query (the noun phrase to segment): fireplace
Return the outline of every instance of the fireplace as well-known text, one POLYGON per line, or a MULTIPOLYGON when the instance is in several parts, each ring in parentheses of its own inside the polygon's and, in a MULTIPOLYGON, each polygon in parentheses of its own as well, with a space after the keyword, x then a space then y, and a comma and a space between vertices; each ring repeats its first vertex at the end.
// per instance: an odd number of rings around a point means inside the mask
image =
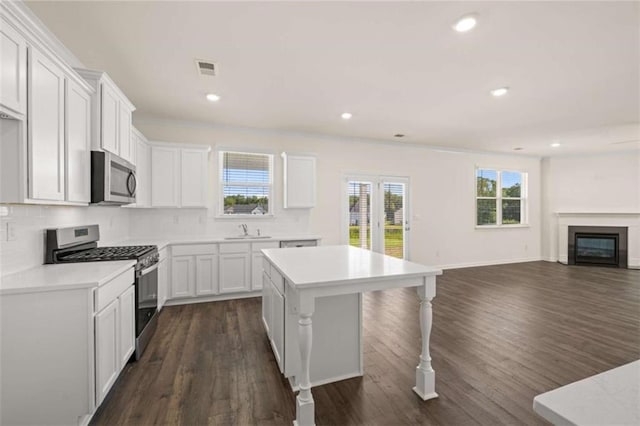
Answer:
POLYGON ((627 268, 627 237, 628 227, 592 226, 569 226, 568 245, 568 265, 581 265, 610 266, 614 267, 627 268))

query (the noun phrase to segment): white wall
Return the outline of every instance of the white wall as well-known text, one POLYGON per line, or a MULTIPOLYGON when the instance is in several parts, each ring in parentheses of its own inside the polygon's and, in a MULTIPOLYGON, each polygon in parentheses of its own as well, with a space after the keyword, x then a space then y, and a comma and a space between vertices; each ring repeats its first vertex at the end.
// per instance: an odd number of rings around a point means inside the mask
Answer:
MULTIPOLYGON (((136 127, 150 140, 210 145, 215 148, 209 160, 213 177, 217 171, 215 147, 268 151, 276 154, 276 207, 281 205, 281 181, 282 164, 279 154, 284 151, 298 153, 314 153, 317 157, 317 207, 309 211, 283 211, 279 206, 274 219, 237 220, 215 219, 213 210, 190 210, 166 209, 135 211, 131 213, 131 237, 156 237, 186 234, 235 233, 239 222, 248 222, 250 228, 259 227, 270 234, 308 232, 321 235, 325 244, 337 244, 346 242, 341 233, 342 211, 342 176, 352 172, 409 177, 411 181, 412 221, 411 260, 442 266, 483 264, 540 259, 540 160, 532 157, 451 152, 446 152, 414 146, 403 146, 319 136, 152 120, 136 120, 136 127), (474 170, 476 165, 491 167, 519 169, 529 173, 530 227, 510 229, 475 229, 474 170)), ((211 200, 213 205, 217 190, 212 176, 211 200)))
POLYGON ((45 236, 44 229, 68 226, 95 224, 100 224, 101 243, 116 242, 127 238, 129 231, 129 216, 127 210, 116 207, 72 207, 28 205, 13 205, 2 207, 7 209, 8 215, 0 218, 2 233, 0 240, 0 274, 8 274, 44 264, 45 236), (15 240, 6 242, 7 221, 15 228, 15 240))
POLYGON ((557 212, 593 212, 597 213, 640 212, 640 150, 590 155, 546 158, 542 160, 543 186, 543 195, 542 255, 545 260, 558 261, 558 227, 557 212))

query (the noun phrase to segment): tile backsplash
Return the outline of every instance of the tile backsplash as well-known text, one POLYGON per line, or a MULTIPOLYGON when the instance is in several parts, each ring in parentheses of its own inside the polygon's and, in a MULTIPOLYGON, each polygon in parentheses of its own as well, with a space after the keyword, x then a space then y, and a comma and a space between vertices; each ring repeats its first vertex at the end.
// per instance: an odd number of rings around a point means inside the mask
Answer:
POLYGON ((255 234, 259 228, 262 235, 289 235, 304 234, 309 232, 310 215, 308 211, 279 211, 277 215, 269 218, 221 219, 211 216, 210 210, 202 209, 133 209, 114 207, 86 207, 30 205, 0 205, 0 275, 10 274, 43 264, 45 245, 45 229, 59 227, 98 224, 100 228, 100 245, 106 245, 129 239, 194 237, 195 236, 228 236, 240 234, 239 224, 248 223, 249 232, 255 234))
POLYGON ((126 239, 129 235, 129 212, 124 209, 113 207, 80 207, 58 206, 20 205, 2 205, 0 220, 0 275, 10 274, 43 264, 44 260, 45 240, 45 229, 50 228, 96 224, 100 226, 101 239, 99 244, 103 245, 126 239))

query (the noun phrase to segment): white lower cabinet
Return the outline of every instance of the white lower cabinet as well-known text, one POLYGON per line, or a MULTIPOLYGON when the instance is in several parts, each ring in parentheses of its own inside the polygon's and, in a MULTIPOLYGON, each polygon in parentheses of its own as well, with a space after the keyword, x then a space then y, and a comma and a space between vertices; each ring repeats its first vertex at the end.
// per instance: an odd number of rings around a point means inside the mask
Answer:
POLYGON ((245 292, 250 290, 250 262, 251 260, 249 243, 229 243, 220 245, 220 272, 219 277, 220 293, 226 293, 245 292))
POLYGON ((115 382, 120 372, 124 367, 135 350, 135 288, 132 274, 124 274, 97 289, 96 299, 99 311, 95 316, 95 328, 96 406, 100 404, 115 382))
POLYGON ((168 297, 169 281, 169 262, 167 259, 167 248, 160 250, 159 254, 158 279, 158 310, 160 311, 164 305, 168 297))
POLYGON ((135 287, 132 286, 119 297, 119 315, 120 321, 119 326, 120 342, 119 353, 121 366, 125 365, 133 354, 135 350, 135 287))
POLYGON ((119 371, 119 338, 119 301, 116 299, 96 315, 95 324, 96 334, 95 338, 96 342, 96 402, 98 406, 107 394, 117 378, 119 371))
POLYGON ((171 263, 171 298, 178 298, 191 297, 195 296, 195 258, 192 256, 173 256, 171 263))
POLYGON ((130 268, 99 287, 72 288, 0 294, 0 334, 2 342, 0 346, 0 424, 7 425, 27 424, 68 425, 87 424, 122 370, 134 345, 134 270, 130 268))
POLYGON ((218 294, 218 246, 215 244, 187 244, 183 245, 176 245, 171 248, 172 252, 171 267, 171 299, 189 298, 214 295, 218 294))
POLYGON ((270 283, 271 289, 271 296, 270 298, 272 315, 271 334, 272 346, 276 360, 281 372, 284 370, 284 341, 285 325, 284 320, 285 304, 285 300, 284 296, 273 283, 270 283))
POLYGON ((217 287, 218 281, 217 277, 218 271, 218 260, 216 255, 198 255, 196 258, 196 296, 209 295, 214 295, 218 293, 218 289, 217 287))

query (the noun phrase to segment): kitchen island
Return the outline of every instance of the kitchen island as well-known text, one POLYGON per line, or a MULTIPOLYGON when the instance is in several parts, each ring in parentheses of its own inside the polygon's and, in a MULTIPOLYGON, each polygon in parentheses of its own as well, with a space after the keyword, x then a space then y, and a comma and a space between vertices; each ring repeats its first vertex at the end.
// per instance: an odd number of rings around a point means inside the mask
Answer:
MULTIPOLYGON (((282 371, 282 357, 287 355, 295 345, 299 355, 299 362, 294 363, 295 369, 287 371, 286 377, 295 376, 291 383, 299 390, 296 400, 296 419, 294 424, 305 426, 314 424, 314 402, 311 390, 310 372, 313 336, 312 323, 326 335, 328 329, 339 336, 343 334, 342 328, 327 324, 349 313, 349 300, 343 298, 354 294, 360 301, 362 292, 407 287, 417 287, 417 293, 420 300, 420 324, 422 335, 422 350, 416 370, 416 384, 413 389, 424 401, 438 396, 435 391, 435 373, 431 365, 429 342, 432 319, 431 301, 435 296, 436 276, 442 274, 441 270, 362 249, 349 246, 324 246, 318 247, 264 250, 263 317, 276 358, 282 371), (282 333, 287 330, 286 317, 297 317, 297 335, 282 333), (321 318, 314 319, 316 309, 324 305, 325 309, 321 318), (336 298, 327 305, 328 298, 336 298), (268 288, 273 288, 275 293, 270 293, 268 288)), ((342 356, 339 348, 325 348, 325 353, 333 352, 338 359, 342 356)), ((354 314, 350 318, 361 318, 361 304, 357 303, 354 314)), ((360 361, 362 357, 360 337, 361 333, 357 334, 360 361)), ((344 322, 343 326, 348 329, 354 325, 344 322)), ((333 380, 325 378, 324 384, 333 380)))

